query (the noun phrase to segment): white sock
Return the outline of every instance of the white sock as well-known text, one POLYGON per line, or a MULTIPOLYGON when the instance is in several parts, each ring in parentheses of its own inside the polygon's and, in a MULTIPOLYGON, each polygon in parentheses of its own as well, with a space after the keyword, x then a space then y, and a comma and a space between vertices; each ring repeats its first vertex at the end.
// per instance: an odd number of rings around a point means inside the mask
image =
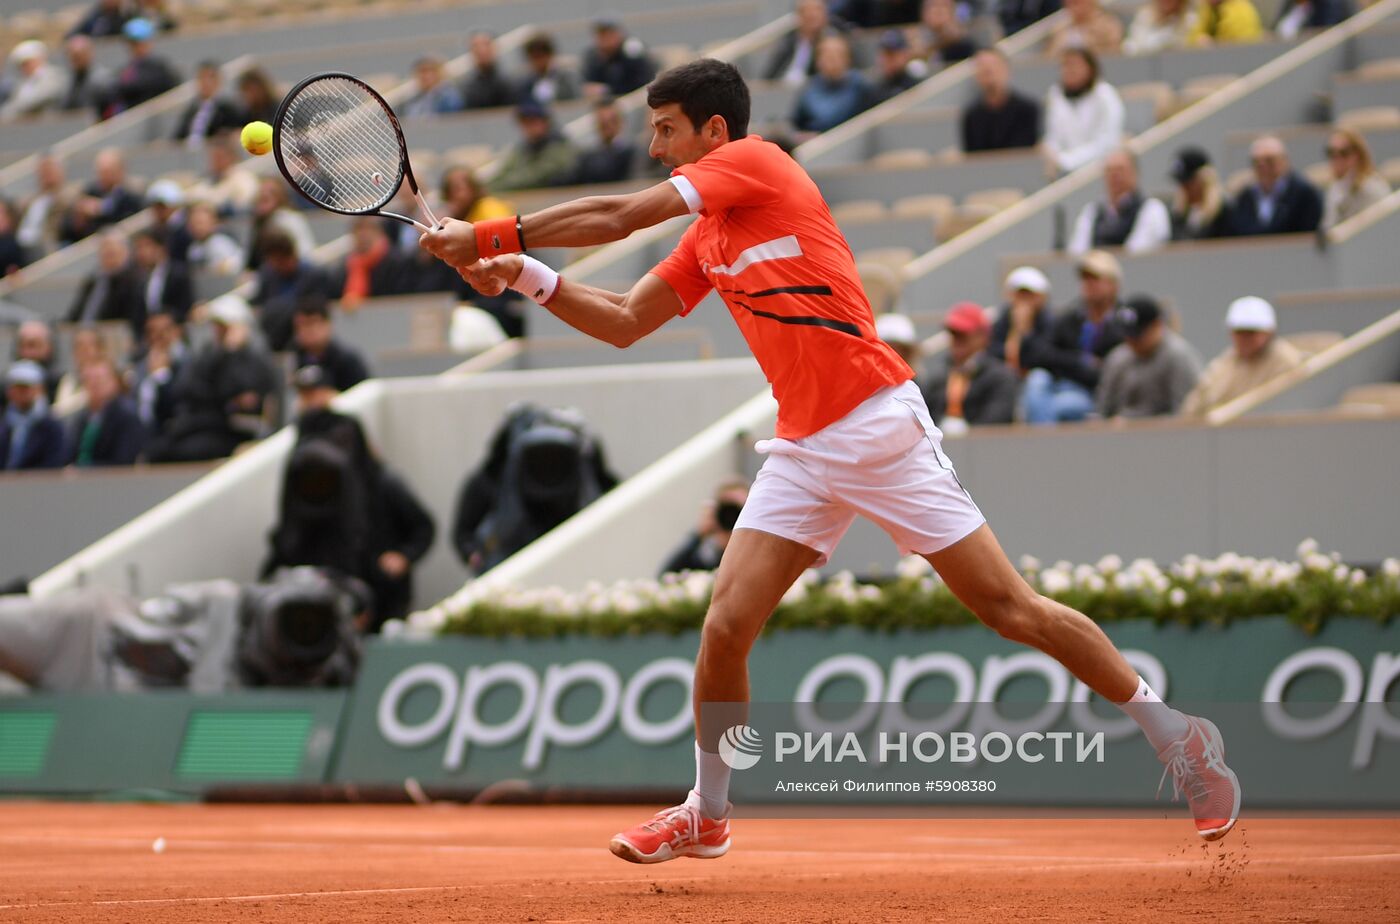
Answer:
POLYGON ((1125 703, 1117 705, 1140 726, 1151 744, 1159 752, 1189 733, 1189 724, 1182 713, 1164 703, 1140 677, 1138 691, 1125 703))
POLYGON ((697 741, 695 746, 696 764, 696 780, 693 792, 702 801, 701 810, 704 815, 713 819, 718 819, 726 816, 728 809, 728 797, 731 769, 723 760, 718 753, 706 752, 697 741))

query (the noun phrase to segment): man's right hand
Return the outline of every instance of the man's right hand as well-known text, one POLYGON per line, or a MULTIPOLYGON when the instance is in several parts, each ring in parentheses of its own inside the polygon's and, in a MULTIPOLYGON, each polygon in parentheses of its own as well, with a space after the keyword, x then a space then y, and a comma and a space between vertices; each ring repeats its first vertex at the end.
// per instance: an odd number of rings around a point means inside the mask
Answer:
POLYGON ((463 279, 481 294, 488 296, 498 295, 518 280, 523 267, 523 258, 518 254, 505 254, 477 262, 459 271, 463 279))
POLYGON ((440 226, 421 235, 418 246, 461 272, 478 261, 479 255, 477 251, 474 227, 472 223, 446 217, 440 226))

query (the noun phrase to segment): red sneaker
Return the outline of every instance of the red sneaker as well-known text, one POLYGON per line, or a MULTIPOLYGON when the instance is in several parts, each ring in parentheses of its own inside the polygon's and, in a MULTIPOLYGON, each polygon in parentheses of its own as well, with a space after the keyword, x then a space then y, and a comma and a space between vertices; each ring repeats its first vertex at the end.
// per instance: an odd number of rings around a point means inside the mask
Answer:
POLYGON ((1204 840, 1211 841, 1224 837, 1234 825, 1238 817, 1241 803, 1241 788, 1235 773, 1224 763, 1224 740, 1215 724, 1201 717, 1186 716, 1190 729, 1187 735, 1158 754, 1165 767, 1158 794, 1169 772, 1173 777, 1174 801, 1185 794, 1192 811, 1198 833, 1204 840))
POLYGON ((712 819, 703 816, 693 799, 659 812, 651 820, 614 836, 609 845, 612 853, 622 859, 636 863, 657 863, 681 857, 716 858, 725 854, 731 843, 728 818, 712 819))

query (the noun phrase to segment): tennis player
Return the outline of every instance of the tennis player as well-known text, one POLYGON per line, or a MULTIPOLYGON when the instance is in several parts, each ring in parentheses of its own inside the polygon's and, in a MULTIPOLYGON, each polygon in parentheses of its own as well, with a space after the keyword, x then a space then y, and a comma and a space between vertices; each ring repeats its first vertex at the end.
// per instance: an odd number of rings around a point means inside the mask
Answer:
POLYGON ((1036 593, 1011 565, 979 510, 957 478, 907 364, 880 340, 847 243, 812 178, 777 146, 749 133, 750 94, 737 68, 715 60, 700 60, 666 71, 648 87, 653 156, 674 169, 669 180, 634 194, 583 198, 527 215, 470 223, 453 221, 423 236, 420 245, 455 268, 486 295, 514 288, 587 335, 623 348, 691 310, 713 289, 719 292, 771 385, 779 407, 775 438, 756 444, 766 456, 717 574, 695 666, 696 782, 686 801, 611 839, 611 852, 631 862, 654 863, 681 857, 719 858, 730 848, 729 769, 717 753, 722 728, 706 726, 701 703, 747 704, 749 697, 747 658, 756 636, 788 588, 807 569, 823 565, 858 514, 884 527, 903 552, 925 556, 963 603, 998 634, 1045 652, 1139 724, 1189 803, 1201 838, 1224 837, 1238 818, 1241 788, 1225 762, 1222 736, 1212 722, 1167 707, 1129 665, 1098 626, 1084 615, 1036 593), (531 247, 584 247, 620 240, 633 232, 688 213, 698 215, 671 254, 623 295, 569 281, 520 250, 531 247))

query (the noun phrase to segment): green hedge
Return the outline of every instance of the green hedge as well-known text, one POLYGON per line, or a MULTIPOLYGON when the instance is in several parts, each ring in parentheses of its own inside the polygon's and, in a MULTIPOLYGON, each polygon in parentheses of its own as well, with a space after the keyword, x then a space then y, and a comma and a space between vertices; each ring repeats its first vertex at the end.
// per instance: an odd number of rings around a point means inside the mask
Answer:
MULTIPOLYGON (((1400 613, 1400 561, 1389 559, 1370 573, 1342 564, 1338 555, 1322 555, 1310 540, 1300 546, 1298 562, 1248 558, 1228 553, 1212 561, 1190 556, 1165 570, 1143 559, 1126 566, 1112 555, 1091 566, 1060 562, 1046 568, 1030 558, 1022 560, 1022 573, 1037 590, 1103 623, 1124 620, 1144 620, 1186 626, 1227 624, 1240 618, 1283 615, 1311 633, 1333 618, 1362 618, 1384 623, 1400 613)), ((471 589, 443 606, 412 619, 421 631, 480 636, 548 637, 574 633, 603 636, 680 632, 700 627, 707 608, 712 575, 691 573, 653 581, 628 581, 608 586, 592 585, 582 591, 489 589, 474 594, 471 589)), ((920 558, 902 561, 897 576, 863 583, 844 572, 824 582, 813 571, 803 576, 768 622, 765 631, 855 626, 884 631, 964 625, 977 621, 920 558)))

